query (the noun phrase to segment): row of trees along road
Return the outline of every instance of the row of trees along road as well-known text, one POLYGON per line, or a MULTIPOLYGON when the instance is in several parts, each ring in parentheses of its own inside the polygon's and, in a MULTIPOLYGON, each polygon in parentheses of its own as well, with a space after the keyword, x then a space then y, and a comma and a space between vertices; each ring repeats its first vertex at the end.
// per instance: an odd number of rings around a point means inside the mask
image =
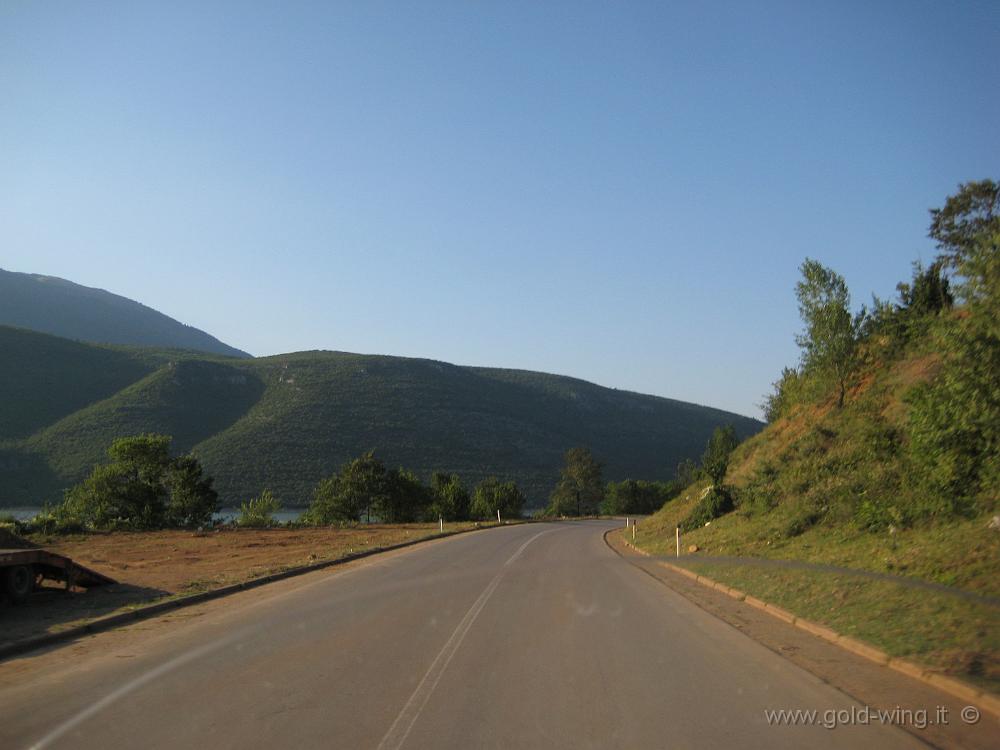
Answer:
POLYGON ((674 480, 662 482, 628 479, 604 484, 602 466, 587 447, 576 447, 566 452, 560 477, 551 495, 544 515, 555 516, 618 515, 649 514, 658 510, 699 476, 705 474, 720 482, 716 477, 724 477, 730 454, 738 441, 733 426, 716 428, 708 444, 700 466, 689 459, 678 465, 674 480))
MULTIPOLYGON (((48 530, 192 528, 210 526, 219 507, 217 493, 194 455, 170 456, 170 436, 146 434, 115 439, 108 451, 109 462, 95 466, 87 478, 66 492, 62 505, 41 515, 48 530)), ((301 522, 315 524, 347 523, 376 520, 385 523, 495 519, 499 510, 502 518, 519 518, 526 499, 516 483, 488 476, 470 493, 456 474, 434 473, 429 486, 423 484, 414 473, 403 468, 389 469, 371 451, 344 464, 337 473, 321 481, 301 522)), ((271 514, 281 506, 266 488, 260 496, 242 505, 240 524, 269 526, 271 514)))
POLYGON ((377 520, 387 523, 402 523, 441 518, 448 521, 473 520, 496 518, 498 509, 503 518, 516 518, 521 516, 525 499, 517 484, 489 477, 478 484, 471 495, 456 474, 433 473, 430 486, 426 486, 411 472, 402 468, 390 470, 371 451, 341 466, 340 472, 321 481, 315 490, 312 503, 302 518, 305 523, 324 524, 377 520))

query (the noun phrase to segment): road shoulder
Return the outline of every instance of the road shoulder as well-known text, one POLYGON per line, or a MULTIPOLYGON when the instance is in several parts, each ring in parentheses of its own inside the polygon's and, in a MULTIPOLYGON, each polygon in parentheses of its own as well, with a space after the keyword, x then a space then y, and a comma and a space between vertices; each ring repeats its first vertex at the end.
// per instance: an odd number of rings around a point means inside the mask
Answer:
POLYGON ((968 703, 844 649, 721 592, 707 587, 633 551, 613 530, 604 536, 608 546, 631 565, 756 641, 866 706, 884 711, 925 712, 928 717, 935 717, 942 709, 947 712, 948 724, 929 724, 923 729, 901 721, 901 728, 936 748, 995 748, 1000 737, 1000 721, 984 711, 976 724, 965 724, 959 716, 968 703))

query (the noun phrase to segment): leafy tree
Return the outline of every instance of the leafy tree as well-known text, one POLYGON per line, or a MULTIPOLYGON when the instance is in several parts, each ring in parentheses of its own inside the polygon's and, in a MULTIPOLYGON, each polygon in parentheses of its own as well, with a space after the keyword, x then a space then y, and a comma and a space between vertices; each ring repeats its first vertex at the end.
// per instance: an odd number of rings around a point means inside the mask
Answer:
POLYGON ((475 488, 471 502, 470 513, 471 517, 479 520, 496 518, 499 509, 503 518, 516 518, 521 516, 522 511, 525 500, 524 496, 514 481, 502 482, 496 477, 492 476, 485 479, 475 488))
POLYGON ((716 486, 722 484, 726 474, 731 454, 739 442, 732 424, 721 427, 716 427, 708 443, 702 459, 702 469, 716 486))
POLYGON ((675 496, 684 487, 676 481, 668 482, 650 482, 641 480, 627 479, 617 483, 609 481, 600 508, 600 512, 605 515, 635 515, 653 513, 675 496))
POLYGON ((168 494, 167 506, 165 512, 166 524, 171 527, 196 528, 211 524, 214 513, 218 511, 218 495, 212 486, 213 478, 204 476, 202 467, 194 456, 186 455, 172 459, 166 470, 164 481, 168 494))
POLYGON ((838 390, 838 406, 843 405, 850 379, 858 365, 858 340, 863 317, 853 318, 850 312, 850 296, 843 277, 814 260, 808 259, 801 266, 802 280, 795 285, 800 314, 807 330, 797 337, 797 343, 803 350, 802 358, 804 371, 832 376, 838 390))
POLYGON ((899 299, 897 305, 873 296, 873 308, 863 311, 863 323, 860 330, 860 338, 870 340, 879 345, 883 359, 893 358, 904 352, 909 341, 919 340, 926 336, 933 321, 943 312, 951 309, 954 303, 951 283, 945 272, 945 262, 939 258, 925 268, 920 262, 913 263, 912 281, 897 284, 899 299))
POLYGON ((685 487, 693 483, 699 476, 699 469, 696 463, 692 459, 688 458, 677 465, 675 472, 675 480, 681 487, 685 487))
POLYGON ((400 468, 387 473, 385 491, 378 500, 376 511, 381 521, 387 523, 407 523, 419 520, 430 503, 430 492, 411 471, 400 468))
POLYGON ((690 513, 680 523, 681 530, 685 532, 693 531, 704 526, 715 519, 732 511, 735 507, 734 498, 729 488, 720 485, 716 485, 706 489, 690 513))
POLYGON ((469 516, 470 496, 457 474, 448 474, 441 472, 435 472, 432 477, 430 490, 432 501, 429 510, 429 518, 433 520, 440 518, 446 521, 466 520, 469 516))
POLYGON ((302 522, 317 525, 327 525, 336 523, 357 522, 364 509, 356 504, 356 498, 340 491, 340 475, 333 475, 320 481, 314 490, 310 505, 301 517, 302 522))
POLYGON ((577 447, 566 452, 560 478, 550 498, 550 512, 555 515, 566 516, 591 515, 598 511, 604 495, 604 487, 601 464, 594 458, 590 450, 584 447, 577 447))
POLYGON ((913 263, 913 278, 911 283, 901 283, 896 286, 900 297, 900 307, 912 316, 924 316, 938 313, 951 308, 954 301, 950 287, 950 282, 943 272, 944 260, 939 259, 924 268, 920 262, 913 263))
POLYGON ((265 528, 277 524, 272 515, 282 509, 281 503, 274 497, 269 489, 265 489, 259 496, 241 504, 240 514, 236 521, 237 525, 244 527, 257 528, 265 528))
POLYGON ((164 498, 166 493, 161 485, 141 480, 132 468, 122 463, 96 465, 91 473, 84 481, 68 490, 63 504, 64 515, 78 519, 86 525, 101 529, 148 529, 161 527, 164 523, 164 498))
POLYGON ((966 304, 962 314, 950 317, 937 342, 944 358, 941 369, 932 382, 916 389, 912 395, 909 425, 911 453, 924 479, 937 491, 938 501, 929 512, 946 513, 967 510, 976 492, 994 490, 1000 485, 1000 293, 1000 218, 997 211, 997 185, 990 180, 962 185, 959 194, 948 199, 944 209, 933 211, 931 236, 937 238, 959 276, 958 295, 966 304))
POLYGON ((639 503, 640 499, 639 482, 630 478, 618 483, 609 482, 606 489, 600 508, 601 515, 620 515, 636 513, 634 509, 639 503))
POLYGON ((364 513, 366 520, 370 522, 373 510, 378 508, 386 499, 389 489, 389 479, 387 470, 381 460, 376 458, 373 451, 369 451, 346 465, 341 471, 339 484, 340 492, 350 498, 350 504, 364 513))
POLYGON ((986 179, 961 184, 957 193, 946 199, 944 208, 931 210, 932 220, 928 235, 935 240, 942 251, 942 259, 953 268, 959 269, 968 254, 982 239, 1000 230, 1000 187, 993 180, 986 179))
POLYGON ((797 399, 800 382, 800 373, 793 368, 784 367, 781 376, 773 385, 773 392, 765 396, 760 406, 768 423, 772 423, 786 414, 789 408, 797 399))
POLYGON ((326 524, 341 522, 357 522, 363 514, 370 521, 373 510, 390 503, 390 477, 383 464, 375 455, 370 451, 344 464, 337 475, 321 481, 314 492, 312 503, 303 518, 307 523, 326 524))
POLYGON ((212 487, 212 479, 204 477, 199 462, 191 455, 172 459, 169 454, 170 436, 146 434, 116 439, 107 451, 112 463, 96 466, 84 481, 67 491, 62 510, 64 514, 96 528, 127 528, 142 529, 159 528, 166 525, 195 526, 209 522, 217 507, 217 496, 212 487))
POLYGON ((144 434, 137 436, 125 437, 114 440, 107 452, 113 462, 128 467, 143 481, 154 482, 160 478, 169 462, 169 447, 171 440, 170 436, 155 434, 144 434))

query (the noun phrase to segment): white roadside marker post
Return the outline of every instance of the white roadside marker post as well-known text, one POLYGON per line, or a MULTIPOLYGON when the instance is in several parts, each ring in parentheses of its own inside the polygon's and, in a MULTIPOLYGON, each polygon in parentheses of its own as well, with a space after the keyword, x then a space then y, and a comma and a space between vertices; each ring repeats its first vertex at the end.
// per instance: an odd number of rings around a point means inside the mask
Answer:
POLYGON ((502 524, 501 523, 501 519, 500 510, 499 508, 497 509, 497 513, 498 525, 502 524))
POLYGON ((633 520, 632 527, 632 537, 633 541, 635 540, 636 536, 636 525, 634 521, 633 520))
POLYGON ((443 517, 439 517, 439 529, 440 533, 443 533, 443 517))

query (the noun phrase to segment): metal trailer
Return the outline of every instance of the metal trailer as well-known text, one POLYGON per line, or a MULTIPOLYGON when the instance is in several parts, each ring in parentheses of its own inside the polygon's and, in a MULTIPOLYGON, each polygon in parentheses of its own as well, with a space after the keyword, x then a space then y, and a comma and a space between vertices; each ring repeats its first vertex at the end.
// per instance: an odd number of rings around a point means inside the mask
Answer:
POLYGON ((15 604, 24 602, 33 591, 46 579, 65 582, 67 592, 75 586, 86 588, 117 583, 113 579, 72 561, 69 557, 41 549, 0 549, 0 597, 4 596, 15 604))

